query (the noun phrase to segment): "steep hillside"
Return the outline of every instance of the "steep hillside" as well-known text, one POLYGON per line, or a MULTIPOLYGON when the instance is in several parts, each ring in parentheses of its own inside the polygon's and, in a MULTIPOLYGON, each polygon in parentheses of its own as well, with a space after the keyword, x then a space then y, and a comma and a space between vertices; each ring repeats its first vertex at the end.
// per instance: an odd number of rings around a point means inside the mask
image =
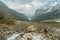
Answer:
POLYGON ((0 2, 0 9, 2 9, 6 12, 8 12, 8 14, 9 14, 13 17, 18 20, 24 21, 28 21, 28 18, 23 14, 17 12, 13 10, 8 8, 4 3, 0 2))
POLYGON ((5 12, 5 11, 0 9, 0 21, 1 25, 2 23, 10 25, 16 24, 15 23, 16 20, 7 13, 9 12, 5 12))

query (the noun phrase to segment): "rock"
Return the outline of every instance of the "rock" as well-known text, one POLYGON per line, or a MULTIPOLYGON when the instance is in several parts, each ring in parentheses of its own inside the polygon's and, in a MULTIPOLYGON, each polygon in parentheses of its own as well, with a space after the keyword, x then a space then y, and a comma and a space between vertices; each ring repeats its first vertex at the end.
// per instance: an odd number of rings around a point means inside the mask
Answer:
POLYGON ((5 37, 0 35, 0 40, 6 40, 6 38, 5 37))
POLYGON ((24 32, 21 32, 20 34, 21 38, 24 34, 24 32))
POLYGON ((34 25, 30 25, 27 29, 28 32, 33 32, 37 30, 37 29, 34 25))
POLYGON ((44 33, 48 33, 47 29, 44 29, 44 33))
POLYGON ((27 38, 27 40, 32 40, 32 38, 27 38))

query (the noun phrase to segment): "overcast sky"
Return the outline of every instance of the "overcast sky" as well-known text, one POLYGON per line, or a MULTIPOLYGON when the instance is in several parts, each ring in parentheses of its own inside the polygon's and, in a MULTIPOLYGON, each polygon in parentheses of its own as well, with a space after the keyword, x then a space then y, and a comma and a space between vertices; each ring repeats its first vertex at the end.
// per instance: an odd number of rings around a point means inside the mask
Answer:
POLYGON ((28 16, 33 16, 37 8, 39 8, 43 5, 44 5, 45 2, 49 0, 0 0, 1 1, 5 3, 8 7, 12 9, 22 13, 28 16))

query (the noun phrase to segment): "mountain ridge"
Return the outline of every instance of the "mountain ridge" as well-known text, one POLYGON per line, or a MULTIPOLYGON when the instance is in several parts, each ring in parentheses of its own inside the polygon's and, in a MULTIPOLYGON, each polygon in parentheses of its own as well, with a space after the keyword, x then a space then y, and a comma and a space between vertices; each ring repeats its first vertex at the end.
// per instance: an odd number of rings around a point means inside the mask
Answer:
POLYGON ((24 14, 17 12, 16 11, 9 8, 2 2, 0 0, 0 10, 5 10, 3 11, 7 12, 14 18, 21 21, 28 21, 28 19, 24 14))
POLYGON ((47 4, 48 8, 43 9, 46 5, 46 4, 39 9, 36 10, 35 14, 32 19, 34 21, 41 21, 51 19, 60 18, 60 4, 57 3, 57 4, 53 6, 52 4, 52 6, 48 5, 47 4))

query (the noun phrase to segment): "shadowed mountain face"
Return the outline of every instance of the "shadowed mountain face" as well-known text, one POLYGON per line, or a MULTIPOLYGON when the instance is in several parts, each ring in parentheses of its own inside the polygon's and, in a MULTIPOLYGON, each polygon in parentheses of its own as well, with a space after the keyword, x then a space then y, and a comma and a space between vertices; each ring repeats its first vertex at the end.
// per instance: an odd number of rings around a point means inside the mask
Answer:
MULTIPOLYGON (((13 10, 8 8, 4 3, 0 2, 0 12, 2 10, 3 13, 4 11, 4 15, 7 14, 9 14, 10 16, 11 17, 12 17, 18 20, 23 21, 28 21, 28 18, 23 14, 17 12, 13 10), (6 13, 5 14, 5 12, 6 12, 6 13)), ((8 16, 9 15, 7 15, 7 16, 8 16)))
MULTIPOLYGON (((53 19, 60 18, 60 4, 57 4, 57 5, 50 7, 46 9, 42 9, 42 7, 39 9, 37 9, 35 14, 32 19, 32 21, 40 21, 47 20, 51 19, 49 20, 53 19)), ((46 6, 45 4, 43 7, 46 6)))

